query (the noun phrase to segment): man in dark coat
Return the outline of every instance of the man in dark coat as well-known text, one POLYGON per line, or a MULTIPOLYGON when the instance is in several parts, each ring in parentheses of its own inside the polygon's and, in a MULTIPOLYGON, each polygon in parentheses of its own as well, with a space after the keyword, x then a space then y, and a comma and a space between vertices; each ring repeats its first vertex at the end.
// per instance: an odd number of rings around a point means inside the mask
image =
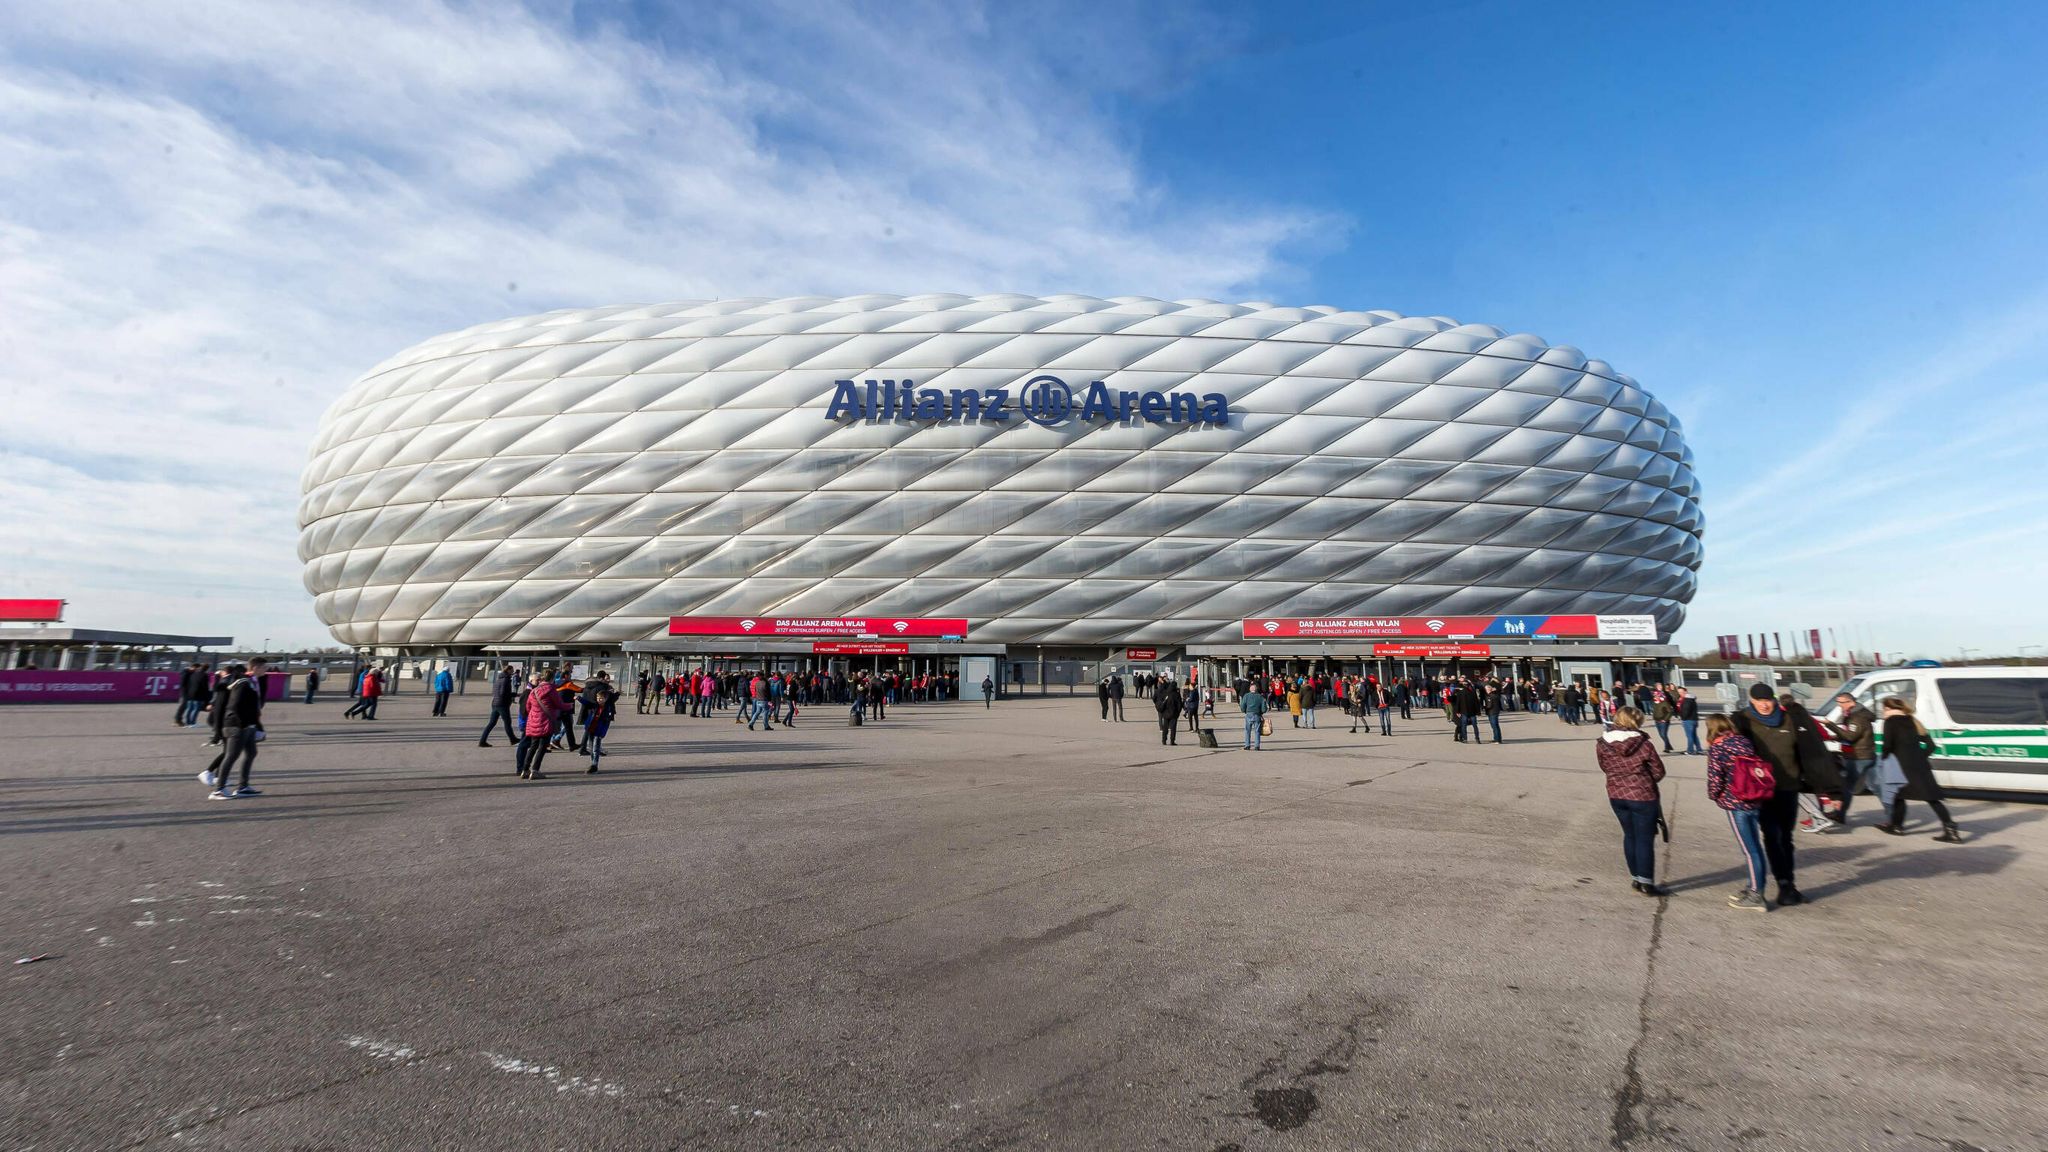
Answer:
POLYGON ((1758 755, 1771 765, 1776 783, 1776 793, 1759 807, 1759 823, 1766 857, 1779 886, 1778 903, 1781 907, 1804 903, 1795 883, 1794 831, 1799 813, 1798 796, 1801 791, 1834 791, 1840 787, 1840 775, 1812 716, 1796 703, 1778 701, 1765 683, 1751 686, 1749 703, 1732 715, 1733 726, 1755 746, 1758 755))

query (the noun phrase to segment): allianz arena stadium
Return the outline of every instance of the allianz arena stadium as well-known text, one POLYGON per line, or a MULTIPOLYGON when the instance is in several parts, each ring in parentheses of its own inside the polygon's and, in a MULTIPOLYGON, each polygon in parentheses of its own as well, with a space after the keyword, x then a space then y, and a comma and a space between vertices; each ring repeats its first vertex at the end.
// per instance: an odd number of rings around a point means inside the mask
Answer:
POLYGON ((834 657, 841 641, 891 655, 982 655, 1012 666, 1063 661, 1184 661, 1207 655, 1371 659, 1367 637, 1513 638, 1491 658, 1656 659, 1683 617, 1702 557, 1699 489, 1678 420, 1630 378, 1572 348, 1486 326, 1384 312, 1135 297, 869 295, 704 301, 567 310, 489 323, 424 341, 357 379, 324 416, 302 479, 300 557, 317 612, 341 644, 392 655, 467 661, 524 652, 607 659, 624 652, 834 657))

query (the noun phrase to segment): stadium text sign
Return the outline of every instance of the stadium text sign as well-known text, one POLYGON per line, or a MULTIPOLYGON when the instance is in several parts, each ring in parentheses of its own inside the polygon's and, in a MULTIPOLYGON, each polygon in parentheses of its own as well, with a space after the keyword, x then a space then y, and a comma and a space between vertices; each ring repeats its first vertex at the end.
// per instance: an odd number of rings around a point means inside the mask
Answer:
POLYGON ((1027 380, 1014 396, 1009 389, 919 388, 912 379, 838 379, 825 416, 834 421, 1007 422, 1016 416, 1048 427, 1072 420, 1126 423, 1220 425, 1230 422, 1229 399, 1222 393, 1208 393, 1112 390, 1102 381, 1090 381, 1078 396, 1062 377, 1042 373, 1027 380))

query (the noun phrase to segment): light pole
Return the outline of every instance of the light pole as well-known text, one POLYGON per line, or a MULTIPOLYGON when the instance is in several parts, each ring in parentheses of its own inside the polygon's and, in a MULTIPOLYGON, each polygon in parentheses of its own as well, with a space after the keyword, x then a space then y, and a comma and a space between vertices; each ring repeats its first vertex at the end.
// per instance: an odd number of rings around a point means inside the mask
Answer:
POLYGON ((1969 659, 1969 654, 1980 649, 1965 647, 1959 647, 1959 653, 1961 654, 1963 662, 1967 663, 1969 659))
POLYGON ((2026 654, 2030 650, 2039 650, 2044 646, 2040 645, 2023 645, 2018 647, 2017 651, 2021 661, 2022 665, 2028 664, 2029 660, 2026 654))

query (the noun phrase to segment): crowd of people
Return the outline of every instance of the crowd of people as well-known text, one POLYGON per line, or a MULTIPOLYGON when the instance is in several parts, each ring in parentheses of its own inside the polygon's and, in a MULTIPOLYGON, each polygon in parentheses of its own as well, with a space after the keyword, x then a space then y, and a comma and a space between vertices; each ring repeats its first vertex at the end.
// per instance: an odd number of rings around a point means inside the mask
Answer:
MULTIPOLYGON (((1935 745, 1908 701, 1894 695, 1881 700, 1882 728, 1870 711, 1846 692, 1836 698, 1842 712, 1831 732, 1790 694, 1779 695, 1757 683, 1737 710, 1706 719, 1706 796, 1725 814, 1743 859, 1744 886, 1728 898, 1732 908, 1768 911, 1767 878, 1776 882, 1776 906, 1798 906, 1806 901, 1796 882, 1796 829, 1837 834, 1848 831, 1853 798, 1865 780, 1874 780, 1887 817, 1876 829, 1891 835, 1905 835, 1906 803, 1913 798, 1927 803, 1943 826, 1937 841, 1960 844, 1962 835, 1947 809, 1927 755, 1935 745), (1879 732, 1886 755, 1881 765, 1874 756, 1879 732), (1828 748, 1831 735, 1841 752, 1828 748)), ((1634 890, 1653 897, 1668 894, 1656 881, 1655 847, 1663 816, 1664 764, 1643 724, 1659 715, 1625 704, 1617 709, 1597 746, 1597 760, 1605 778, 1610 805, 1623 828, 1624 858, 1634 890)))

